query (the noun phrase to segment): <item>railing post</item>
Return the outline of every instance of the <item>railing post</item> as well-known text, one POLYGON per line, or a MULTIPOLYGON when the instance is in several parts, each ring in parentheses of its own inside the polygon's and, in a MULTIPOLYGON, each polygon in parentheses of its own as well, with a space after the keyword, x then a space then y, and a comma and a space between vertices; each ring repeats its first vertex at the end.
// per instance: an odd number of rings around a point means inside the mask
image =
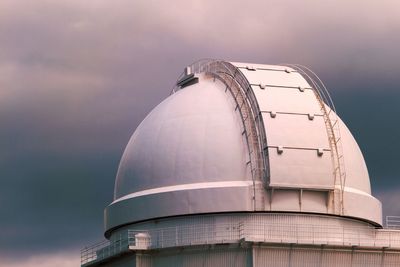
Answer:
POLYGON ((243 223, 241 222, 239 222, 239 227, 238 225, 239 231, 239 239, 243 239, 244 238, 243 227, 243 223))
POLYGON ((161 248, 165 247, 164 246, 164 231, 165 230, 161 229, 161 248))
POLYGON ((266 225, 267 224, 263 223, 263 239, 265 243, 267 240, 266 235, 267 237, 266 232, 266 225))
POLYGON ((175 246, 179 245, 178 244, 178 226, 175 226, 175 246))
POLYGON ((344 227, 342 227, 342 244, 344 245, 345 244, 344 231, 344 227))
POLYGON ((312 232, 311 230, 312 234, 312 244, 315 244, 315 227, 316 226, 312 225, 312 232))

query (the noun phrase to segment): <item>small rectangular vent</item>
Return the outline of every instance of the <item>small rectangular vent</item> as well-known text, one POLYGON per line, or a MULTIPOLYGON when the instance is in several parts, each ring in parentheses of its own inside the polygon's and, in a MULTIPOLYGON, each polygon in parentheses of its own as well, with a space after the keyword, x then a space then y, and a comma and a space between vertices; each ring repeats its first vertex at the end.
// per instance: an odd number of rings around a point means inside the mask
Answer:
POLYGON ((190 85, 197 83, 199 79, 198 78, 194 73, 190 73, 181 78, 176 84, 182 88, 183 88, 190 85))

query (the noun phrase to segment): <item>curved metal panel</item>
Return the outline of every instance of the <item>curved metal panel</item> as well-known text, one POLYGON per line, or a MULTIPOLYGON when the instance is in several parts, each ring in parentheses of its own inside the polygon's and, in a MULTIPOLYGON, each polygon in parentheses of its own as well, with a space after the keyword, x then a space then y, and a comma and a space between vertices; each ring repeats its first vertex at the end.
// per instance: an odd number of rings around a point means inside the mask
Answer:
POLYGON ((277 152, 278 148, 269 147, 269 153, 271 168, 271 179, 270 183, 271 187, 279 187, 322 190, 328 190, 334 188, 332 176, 332 172, 331 157, 329 151, 325 151, 325 153, 319 156, 317 150, 307 149, 297 149, 283 148, 283 152, 277 152))
POLYGON ((184 90, 175 89, 173 94, 152 111, 134 133, 123 155, 116 179, 115 200, 106 210, 105 218, 107 232, 122 225, 150 219, 186 214, 250 211, 285 211, 312 212, 351 216, 381 224, 381 208, 378 201, 370 195, 369 177, 364 160, 356 142, 346 127, 342 127, 342 135, 336 134, 335 122, 344 125, 332 110, 322 102, 323 98, 295 69, 284 66, 232 63, 215 60, 206 60, 192 64, 179 79, 178 85, 184 90), (358 209, 352 205, 360 202, 371 203, 372 211, 358 209), (340 143, 336 138, 341 135, 340 143))
POLYGON ((260 85, 253 85, 252 88, 257 99, 260 107, 260 111, 265 112, 269 112, 271 111, 279 113, 307 114, 318 115, 323 115, 320 108, 319 104, 315 101, 315 97, 314 93, 312 89, 304 89, 302 92, 299 88, 277 87, 272 87, 260 85))
POLYGON ((259 69, 257 70, 239 69, 245 76, 247 78, 251 85, 258 85, 260 84, 268 86, 281 87, 304 88, 312 88, 307 82, 298 72, 294 71, 281 71, 263 70, 259 69))
POLYGON ((134 197, 115 202, 108 206, 105 210, 105 228, 106 232, 126 224, 152 219, 173 216, 193 214, 228 212, 253 211, 252 202, 252 189, 251 185, 243 185, 232 187, 219 187, 163 192, 134 197))
POLYGON ((310 115, 286 114, 275 113, 273 116, 270 112, 263 116, 264 122, 268 130, 267 132, 268 147, 276 147, 281 146, 290 148, 305 149, 322 149, 326 151, 330 149, 329 143, 326 131, 320 131, 325 129, 325 124, 322 116, 312 116, 310 120, 310 115))
POLYGON ((225 86, 220 82, 205 78, 198 83, 176 93, 164 101, 151 112, 136 130, 128 144, 121 160, 117 175, 115 189, 115 199, 134 192, 155 188, 183 184, 205 182, 216 182, 237 180, 241 181, 251 179, 248 174, 247 165, 246 147, 243 140, 241 123, 230 94, 225 92, 225 86))
POLYGON ((318 100, 307 81, 296 71, 290 68, 282 70, 272 70, 268 67, 263 68, 259 65, 256 69, 241 68, 240 70, 252 86, 252 90, 256 92, 257 101, 262 113, 266 136, 270 168, 269 187, 281 187, 305 189, 317 189, 324 190, 333 189, 335 184, 334 179, 329 139, 327 134, 326 127, 318 100), (297 102, 302 104, 292 105, 297 102))

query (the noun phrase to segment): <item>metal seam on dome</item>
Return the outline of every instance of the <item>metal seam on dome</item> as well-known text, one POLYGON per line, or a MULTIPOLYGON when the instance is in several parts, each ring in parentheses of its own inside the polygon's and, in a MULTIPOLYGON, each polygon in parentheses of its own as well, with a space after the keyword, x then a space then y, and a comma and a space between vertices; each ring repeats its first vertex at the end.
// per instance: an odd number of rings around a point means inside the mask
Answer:
POLYGON ((261 113, 268 113, 275 112, 277 114, 291 115, 308 116, 312 115, 314 116, 323 117, 323 114, 315 114, 307 113, 291 112, 278 112, 271 110, 263 110, 265 111, 261 111, 261 113))
MULTIPOLYGON (((236 105, 241 117, 244 129, 246 132, 245 136, 250 158, 250 166, 253 183, 253 206, 254 210, 258 210, 256 196, 263 198, 263 194, 256 193, 256 181, 258 180, 268 184, 269 177, 268 156, 265 128, 263 122, 262 115, 255 95, 249 82, 240 69, 227 61, 204 59, 196 62, 189 66, 192 73, 203 73, 211 75, 224 83, 230 91, 237 105, 236 105), (235 93, 233 86, 237 87, 235 93)), ((260 210, 264 210, 263 199, 260 199, 260 210)), ((171 93, 174 93, 180 89, 179 86, 175 86, 171 93)), ((185 73, 183 73, 179 76, 178 81, 184 77, 185 73)))
MULTIPOLYGON (((262 84, 266 87, 283 88, 293 89, 300 90, 299 87, 299 86, 290 86, 284 85, 268 84, 262 84)), ((305 89, 312 90, 314 89, 311 87, 300 87, 303 90, 307 90, 305 89)), ((252 86, 255 86, 256 87, 260 85, 260 83, 248 83, 252 86)))

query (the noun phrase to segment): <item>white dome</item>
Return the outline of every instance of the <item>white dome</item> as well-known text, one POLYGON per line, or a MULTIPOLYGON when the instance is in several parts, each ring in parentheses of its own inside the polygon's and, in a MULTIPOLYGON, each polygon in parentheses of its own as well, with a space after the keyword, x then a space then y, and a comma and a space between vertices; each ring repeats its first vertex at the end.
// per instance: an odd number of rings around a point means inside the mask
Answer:
POLYGON ((134 192, 163 187, 197 183, 240 181, 248 180, 246 173, 246 149, 241 136, 241 123, 238 115, 233 112, 234 104, 230 96, 225 92, 222 82, 214 82, 210 79, 202 79, 202 82, 191 86, 177 92, 158 105, 144 120, 136 130, 129 142, 121 160, 115 184, 115 199, 134 192))
POLYGON ((157 106, 136 129, 127 146, 121 160, 115 184, 114 201, 105 211, 105 222, 107 231, 128 223, 157 218, 180 215, 227 212, 276 211, 328 214, 358 218, 376 224, 381 224, 381 203, 371 196, 369 176, 361 151, 350 132, 339 118, 340 138, 334 151, 324 116, 315 93, 306 80, 295 69, 279 66, 218 62, 225 67, 240 71, 240 76, 234 79, 243 93, 244 76, 249 89, 243 95, 248 100, 242 103, 234 92, 232 80, 227 76, 215 76, 215 70, 200 69, 196 76, 188 75, 186 87, 173 94, 157 106), (249 116, 246 105, 256 107, 260 116, 249 116), (335 169, 340 169, 342 175, 336 176, 335 169), (256 99, 253 103, 249 94, 253 94, 256 99), (267 143, 263 149, 262 140, 267 143))

